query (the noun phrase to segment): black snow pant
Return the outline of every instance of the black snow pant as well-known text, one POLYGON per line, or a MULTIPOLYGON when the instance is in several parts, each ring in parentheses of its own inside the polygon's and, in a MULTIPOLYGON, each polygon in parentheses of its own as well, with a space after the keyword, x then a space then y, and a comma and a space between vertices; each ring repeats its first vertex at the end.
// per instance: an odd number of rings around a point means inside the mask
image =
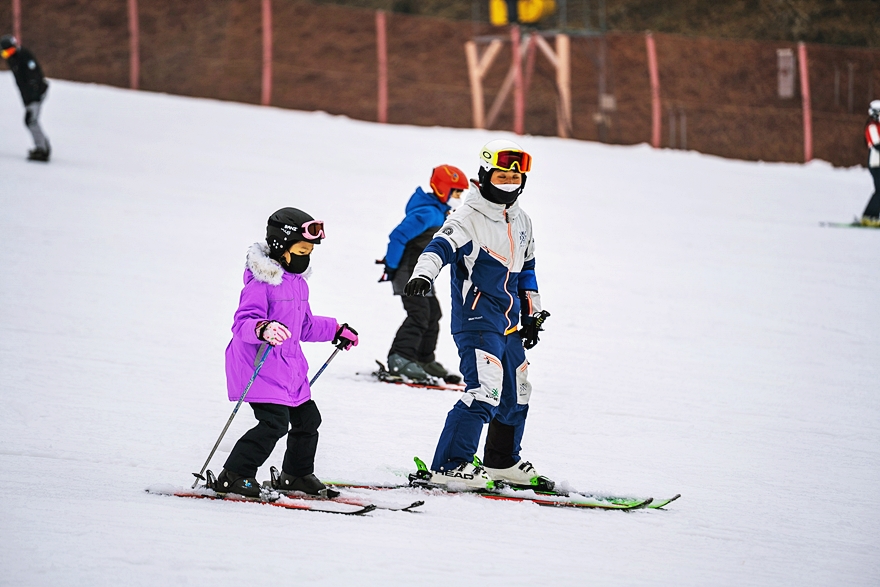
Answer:
POLYGON ((255 477, 259 467, 263 465, 273 451, 278 440, 287 434, 287 447, 282 466, 284 472, 295 477, 301 477, 314 473, 314 462, 318 440, 318 429, 321 423, 321 415, 314 401, 310 400, 296 407, 262 403, 250 403, 259 424, 246 433, 237 441, 225 463, 225 469, 246 477, 255 477))
POLYGON ((874 184, 874 192, 863 213, 864 217, 876 218, 880 217, 880 167, 871 167, 869 170, 872 176, 874 184))
POLYGON ((435 352, 439 331, 439 322, 442 316, 439 301, 433 296, 426 297, 414 296, 410 297, 400 296, 408 316, 398 330, 388 355, 398 354, 410 360, 423 363, 428 363, 435 360, 435 352))

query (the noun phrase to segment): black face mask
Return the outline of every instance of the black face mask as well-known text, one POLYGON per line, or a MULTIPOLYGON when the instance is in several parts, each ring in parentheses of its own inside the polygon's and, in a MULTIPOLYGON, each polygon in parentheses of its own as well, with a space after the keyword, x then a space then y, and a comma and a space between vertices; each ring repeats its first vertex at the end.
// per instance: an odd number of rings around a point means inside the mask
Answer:
POLYGON ((285 262, 283 255, 279 260, 279 262, 284 269, 289 272, 295 274, 302 274, 308 268, 310 260, 310 255, 298 255, 290 254, 290 263, 285 262))
POLYGON ((490 174, 481 169, 480 178, 480 191, 484 198, 496 204, 510 205, 514 203, 522 192, 526 183, 526 174, 522 174, 522 182, 518 190, 507 192, 496 187, 488 180, 490 174))

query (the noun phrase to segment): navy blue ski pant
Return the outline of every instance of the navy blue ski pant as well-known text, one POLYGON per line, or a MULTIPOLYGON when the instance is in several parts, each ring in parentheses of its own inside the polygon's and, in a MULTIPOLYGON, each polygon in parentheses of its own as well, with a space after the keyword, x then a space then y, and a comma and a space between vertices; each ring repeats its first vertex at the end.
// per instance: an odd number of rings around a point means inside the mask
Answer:
POLYGON ((466 385, 466 392, 449 412, 437 446, 431 468, 436 471, 452 469, 464 462, 471 462, 477 451, 483 424, 489 423, 483 462, 489 468, 508 468, 519 462, 522 437, 526 420, 531 386, 528 380, 528 365, 520 336, 515 332, 507 336, 492 332, 466 332, 453 335, 461 358, 460 369, 466 385))

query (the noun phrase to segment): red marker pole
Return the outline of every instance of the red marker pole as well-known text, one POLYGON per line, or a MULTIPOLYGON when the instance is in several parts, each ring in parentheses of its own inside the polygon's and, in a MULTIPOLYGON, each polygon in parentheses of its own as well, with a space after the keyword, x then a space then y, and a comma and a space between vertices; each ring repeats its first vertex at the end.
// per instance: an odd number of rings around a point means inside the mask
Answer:
POLYGON ((809 81, 809 74, 808 59, 806 47, 803 42, 798 42, 798 55, 802 100, 804 139, 804 161, 809 162, 813 157, 812 115, 811 110, 811 99, 809 81))
POLYGON ((655 40, 649 31, 646 35, 646 44, 649 72, 651 91, 652 115, 652 128, 651 143, 654 148, 659 148, 661 140, 661 109, 660 86, 655 40))
POLYGON ((128 0, 128 13, 130 40, 130 88, 136 90, 139 88, 139 68, 140 64, 139 49, 139 24, 138 5, 137 0, 128 0))
POLYGON ((272 83, 272 45, 273 41, 272 26, 272 11, 271 0, 262 0, 262 42, 263 46, 262 59, 262 74, 261 105, 267 106, 271 103, 272 83))
POLYGON ((21 29, 21 0, 12 0, 13 28, 13 34, 20 44, 22 42, 21 29))

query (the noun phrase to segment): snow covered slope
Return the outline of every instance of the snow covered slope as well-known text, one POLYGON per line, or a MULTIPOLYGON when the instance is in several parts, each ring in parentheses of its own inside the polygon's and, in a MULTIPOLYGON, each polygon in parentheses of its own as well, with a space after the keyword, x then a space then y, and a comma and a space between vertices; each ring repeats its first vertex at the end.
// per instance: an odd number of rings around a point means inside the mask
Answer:
MULTIPOLYGON (((475 171, 481 143, 504 133, 378 125, 328 116, 53 81, 43 120, 55 152, 49 166, 24 161, 29 142, 12 76, 2 73, 0 86, 0 585, 384 585, 877 585, 880 581, 880 508, 875 504, 880 478, 880 231, 819 228, 820 220, 848 220, 862 209, 872 189, 866 170, 730 161, 692 153, 522 137, 536 162, 521 204, 532 214, 538 239, 537 272, 549 318, 541 344, 529 353, 534 390, 523 453, 545 474, 576 488, 631 494, 684 497, 666 511, 563 511, 463 497, 429 497, 423 514, 379 512, 356 518, 148 495, 143 489, 159 483, 188 486, 228 417, 223 361, 247 247, 264 236, 265 219, 278 207, 299 206, 327 222, 328 237, 313 256, 312 309, 352 323, 362 334, 360 347, 337 358, 313 389, 324 416, 317 463, 319 477, 364 481, 395 481, 416 454, 428 459, 455 394, 375 384, 360 376, 384 356, 404 313, 376 265, 411 193, 440 162, 475 171)), ((254 421, 247 407, 240 412, 211 466, 218 472, 233 442, 254 421)), ((438 358, 451 367, 458 363, 445 318, 438 358)), ((322 343, 307 347, 313 373, 333 349, 322 343)), ((442 300, 448 312, 446 277, 441 277, 442 300)), ((284 443, 267 463, 279 465, 284 443)))

